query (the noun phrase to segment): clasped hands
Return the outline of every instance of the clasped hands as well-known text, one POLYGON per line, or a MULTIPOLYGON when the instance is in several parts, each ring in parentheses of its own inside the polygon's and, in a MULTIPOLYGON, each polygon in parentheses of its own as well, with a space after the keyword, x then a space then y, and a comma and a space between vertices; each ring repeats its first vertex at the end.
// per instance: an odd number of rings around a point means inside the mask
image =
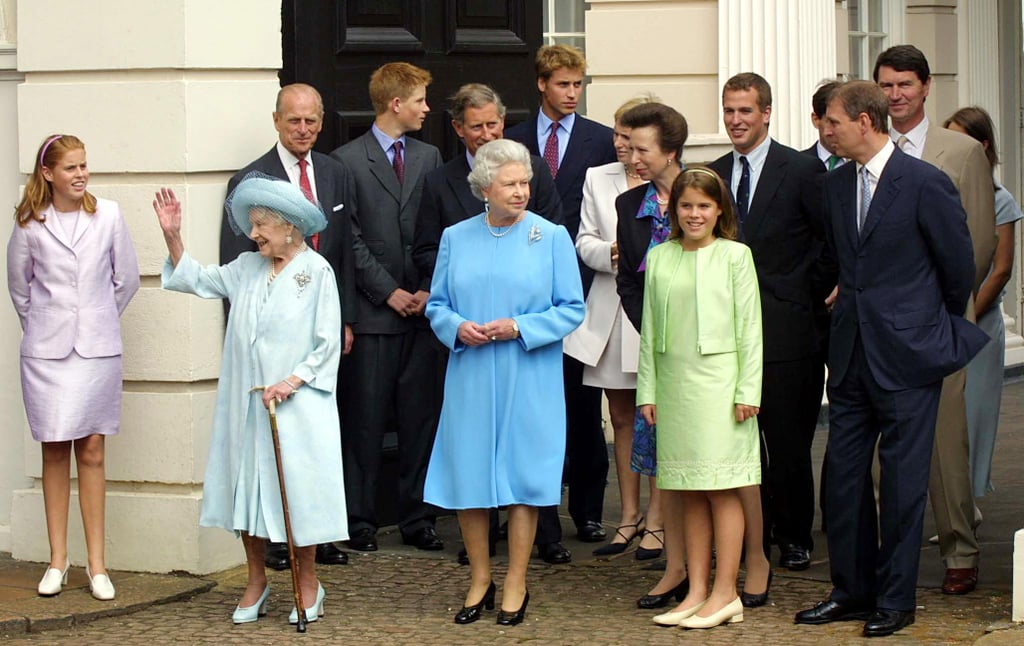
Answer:
POLYGON ((426 302, 429 297, 429 292, 424 290, 419 290, 415 293, 411 293, 401 288, 396 288, 387 299, 387 304, 401 316, 405 317, 424 314, 426 302))
POLYGON ((479 346, 491 342, 512 340, 519 336, 511 318, 501 318, 481 325, 471 321, 466 321, 459 325, 457 335, 458 339, 468 346, 479 346))

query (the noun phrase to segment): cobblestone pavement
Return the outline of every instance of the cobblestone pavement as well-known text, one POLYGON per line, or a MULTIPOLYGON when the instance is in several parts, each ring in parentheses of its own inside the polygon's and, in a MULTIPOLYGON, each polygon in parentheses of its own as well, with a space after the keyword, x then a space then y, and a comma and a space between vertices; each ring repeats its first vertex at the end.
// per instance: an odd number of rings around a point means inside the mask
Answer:
MULTIPOLYGON (((656 612, 636 610, 633 600, 656 582, 660 573, 644 569, 628 554, 615 561, 556 566, 535 565, 530 570, 531 601, 524 624, 509 628, 497 627, 491 611, 475 624, 460 626, 452 623, 452 614, 461 606, 469 571, 450 560, 381 552, 373 555, 354 555, 350 566, 321 569, 321 578, 327 590, 324 619, 310 625, 304 637, 285 622, 292 604, 289 573, 272 573, 269 614, 253 625, 232 626, 229 618, 244 585, 245 572, 240 567, 218 576, 219 586, 186 602, 156 606, 135 615, 98 620, 80 628, 24 635, 10 643, 55 644, 272 644, 292 640, 362 644, 482 644, 486 643, 589 644, 672 644, 682 641, 712 644, 763 643, 789 644, 860 643, 860 624, 854 621, 817 627, 793 625, 793 613, 827 595, 826 583, 777 573, 768 606, 745 612, 745 622, 701 632, 654 626, 649 619, 656 612)), ((964 597, 946 597, 931 589, 919 592, 917 622, 893 638, 901 643, 940 644, 971 644, 992 628, 1005 628, 1010 600, 1006 592, 987 591, 964 597)), ((1012 631, 1024 644, 1024 632, 1012 631)))
MULTIPOLYGON (((272 589, 268 615, 255 624, 232 626, 230 616, 246 582, 244 566, 206 577, 217 586, 188 600, 151 606, 138 613, 100 619, 70 628, 16 635, 0 635, 0 642, 16 644, 175 644, 276 644, 298 639, 320 643, 377 644, 673 644, 681 642, 716 644, 863 644, 860 622, 798 627, 792 623, 794 613, 826 597, 829 592, 827 551, 824 538, 818 532, 810 570, 796 574, 777 568, 768 606, 747 611, 744 622, 702 632, 654 626, 650 619, 656 612, 635 609, 635 599, 654 586, 661 573, 636 561, 631 551, 607 561, 589 556, 593 546, 576 541, 571 521, 564 517, 565 544, 573 550, 573 564, 550 567, 535 559, 528 576, 532 600, 522 626, 498 628, 490 611, 477 623, 460 627, 451 622, 463 599, 470 572, 454 563, 459 544, 455 519, 449 517, 439 520, 438 531, 447 544, 444 552, 419 552, 402 544, 396 532, 380 535, 381 551, 369 554, 350 552, 351 565, 319 568, 327 594, 324 619, 310 625, 306 635, 297 635, 286 619, 292 605, 289 573, 270 573, 272 589)), ((1024 383, 1018 380, 1005 389, 998 444, 993 466, 996 490, 978 502, 986 518, 979 529, 982 557, 978 591, 964 597, 950 597, 939 594, 943 570, 937 549, 925 540, 933 528, 931 510, 927 512, 922 548, 916 623, 887 641, 904 644, 975 644, 981 646, 1024 645, 1024 628, 1010 624, 1013 537, 1024 515, 1024 383)), ((605 524, 610 528, 618 516, 617 486, 611 482, 606 493, 605 524)), ((815 463, 819 466, 827 433, 823 428, 814 442, 815 463)), ((500 543, 494 572, 499 585, 504 566, 504 544, 500 543)), ((72 603, 59 597, 50 603, 72 603)))

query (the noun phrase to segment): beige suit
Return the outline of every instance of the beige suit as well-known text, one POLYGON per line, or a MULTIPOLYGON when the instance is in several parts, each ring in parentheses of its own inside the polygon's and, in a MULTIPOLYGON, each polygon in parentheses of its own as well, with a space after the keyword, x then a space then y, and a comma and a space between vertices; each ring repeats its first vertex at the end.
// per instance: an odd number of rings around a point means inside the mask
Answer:
MULTIPOLYGON (((939 535, 940 554, 947 568, 972 568, 978 565, 979 544, 974 534, 974 501, 970 477, 970 461, 964 398, 965 370, 961 370, 944 379, 939 406, 929 485, 929 491, 939 535)), ((971 137, 931 124, 928 129, 922 159, 936 166, 949 176, 959 191, 973 245, 975 268, 974 293, 991 267, 996 244, 994 217, 994 186, 990 167, 981 145, 971 137)), ((974 320, 973 297, 966 313, 967 319, 974 320)))

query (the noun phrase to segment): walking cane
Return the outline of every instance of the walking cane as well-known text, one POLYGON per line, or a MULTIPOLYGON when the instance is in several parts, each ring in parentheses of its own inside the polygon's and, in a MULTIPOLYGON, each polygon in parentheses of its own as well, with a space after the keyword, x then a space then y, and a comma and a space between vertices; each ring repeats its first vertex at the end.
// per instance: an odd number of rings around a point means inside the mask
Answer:
MULTIPOLYGON (((306 633, 306 618, 299 580, 299 565, 296 558, 290 519, 289 507, 287 499, 276 415, 276 403, 274 399, 270 399, 268 408, 269 418, 281 495, 288 553, 290 563, 294 597, 297 611, 297 632, 306 633)), ((250 393, 264 390, 266 386, 256 386, 251 389, 250 393)))

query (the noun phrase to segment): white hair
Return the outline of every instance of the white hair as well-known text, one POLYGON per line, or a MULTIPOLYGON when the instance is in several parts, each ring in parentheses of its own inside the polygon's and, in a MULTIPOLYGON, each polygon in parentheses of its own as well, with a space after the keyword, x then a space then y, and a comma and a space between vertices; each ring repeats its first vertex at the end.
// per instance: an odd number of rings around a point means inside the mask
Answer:
POLYGON ((519 163, 523 165, 526 171, 528 180, 533 178, 530 154, 526 147, 519 143, 508 139, 498 139, 485 144, 478 149, 474 159, 473 169, 467 177, 473 195, 482 200, 484 199, 481 189, 490 186, 501 167, 511 163, 519 163))

